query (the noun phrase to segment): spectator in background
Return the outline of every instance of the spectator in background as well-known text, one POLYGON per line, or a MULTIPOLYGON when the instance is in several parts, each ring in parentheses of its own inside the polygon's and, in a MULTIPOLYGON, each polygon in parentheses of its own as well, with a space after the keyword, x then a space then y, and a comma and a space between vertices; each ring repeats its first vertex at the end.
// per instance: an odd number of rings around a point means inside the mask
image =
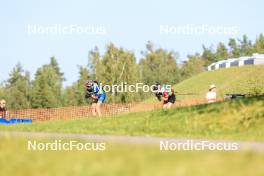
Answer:
POLYGON ((3 99, 1 99, 0 102, 0 118, 6 118, 7 113, 6 106, 6 101, 3 99))
POLYGON ((206 95, 206 99, 208 103, 212 103, 216 102, 216 86, 212 84, 211 86, 210 84, 209 90, 206 95))

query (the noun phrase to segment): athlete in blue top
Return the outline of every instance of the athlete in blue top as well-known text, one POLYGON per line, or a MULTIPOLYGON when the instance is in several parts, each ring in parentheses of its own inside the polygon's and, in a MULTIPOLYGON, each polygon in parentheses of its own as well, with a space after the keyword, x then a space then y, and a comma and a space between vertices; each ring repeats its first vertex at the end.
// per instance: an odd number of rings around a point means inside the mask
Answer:
POLYGON ((101 86, 99 86, 97 81, 88 80, 85 84, 86 88, 86 98, 92 98, 93 102, 92 103, 92 113, 95 117, 96 116, 96 112, 100 118, 101 115, 101 111, 100 108, 101 104, 105 101, 106 97, 106 93, 105 92, 101 86))

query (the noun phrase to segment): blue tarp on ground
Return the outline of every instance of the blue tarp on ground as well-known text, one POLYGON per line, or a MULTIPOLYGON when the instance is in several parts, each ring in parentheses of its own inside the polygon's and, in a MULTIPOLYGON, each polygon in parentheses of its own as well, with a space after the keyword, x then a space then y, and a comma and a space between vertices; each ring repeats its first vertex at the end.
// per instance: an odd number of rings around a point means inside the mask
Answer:
POLYGON ((0 118, 0 123, 3 124, 9 124, 24 123, 31 123, 34 122, 30 119, 23 119, 13 118, 9 120, 2 118, 0 118))

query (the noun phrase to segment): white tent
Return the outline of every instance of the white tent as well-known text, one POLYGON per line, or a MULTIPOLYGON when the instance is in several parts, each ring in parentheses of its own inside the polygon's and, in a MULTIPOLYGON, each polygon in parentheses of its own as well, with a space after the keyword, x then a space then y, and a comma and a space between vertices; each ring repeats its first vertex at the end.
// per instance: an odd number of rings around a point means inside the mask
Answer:
POLYGON ((239 59, 232 58, 231 59, 227 59, 226 62, 226 67, 224 68, 230 68, 231 67, 231 63, 238 60, 239 59))
POLYGON ((254 62, 255 66, 256 65, 264 64, 264 54, 253 54, 254 62))
POLYGON ((220 68, 238 67, 246 65, 253 65, 251 64, 257 65, 264 64, 264 54, 258 54, 256 53, 251 56, 246 56, 237 58, 233 58, 225 60, 223 60, 213 63, 207 67, 207 71, 216 70, 220 68))

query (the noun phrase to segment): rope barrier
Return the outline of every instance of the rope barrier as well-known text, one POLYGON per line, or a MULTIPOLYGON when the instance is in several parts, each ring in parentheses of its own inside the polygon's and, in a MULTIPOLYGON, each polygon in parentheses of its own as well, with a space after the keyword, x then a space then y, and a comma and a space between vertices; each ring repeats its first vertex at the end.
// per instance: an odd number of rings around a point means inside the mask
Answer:
MULTIPOLYGON (((60 120, 67 119, 71 119, 88 118, 92 117, 92 109, 91 105, 86 105, 84 106, 63 107, 57 108, 50 108, 32 109, 12 110, 11 109, 7 115, 7 119, 15 118, 28 119, 32 119, 34 122, 39 121, 60 120)), ((114 116, 126 113, 135 112, 149 111, 162 108, 161 102, 149 103, 142 102, 140 103, 115 104, 103 104, 101 107, 101 111, 103 116, 114 116)), ((201 100, 195 99, 197 100, 184 100, 176 101, 173 107, 193 106, 194 105, 205 104, 206 102, 205 100, 201 100)))

